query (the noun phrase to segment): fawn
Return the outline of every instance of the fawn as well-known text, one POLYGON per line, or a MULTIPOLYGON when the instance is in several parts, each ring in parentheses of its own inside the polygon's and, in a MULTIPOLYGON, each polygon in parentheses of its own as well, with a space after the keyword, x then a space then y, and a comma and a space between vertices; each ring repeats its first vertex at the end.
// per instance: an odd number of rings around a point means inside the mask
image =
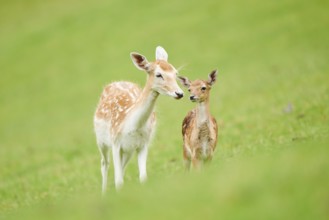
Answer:
POLYGON ((196 80, 191 82, 188 78, 184 77, 179 77, 182 84, 187 87, 190 94, 190 100, 193 102, 197 102, 196 108, 192 110, 188 113, 184 119, 182 124, 183 146, 183 154, 186 168, 189 170, 192 162, 192 167, 199 169, 201 162, 211 161, 217 142, 218 132, 218 128, 216 120, 210 113, 209 106, 209 98, 211 87, 215 82, 217 77, 217 70, 213 70, 209 75, 207 80, 196 80))
POLYGON ((97 143, 101 156, 102 187, 103 194, 106 191, 108 170, 109 166, 109 152, 112 148, 115 182, 116 189, 120 189, 124 181, 124 171, 127 164, 135 151, 137 152, 138 156, 139 177, 141 182, 145 181, 147 177, 146 164, 148 152, 148 146, 153 133, 155 129, 155 124, 156 120, 154 110, 155 103, 159 94, 166 95, 179 99, 183 97, 183 91, 178 85, 176 79, 178 73, 174 66, 168 63, 168 53, 159 45, 156 49, 156 61, 150 62, 143 55, 133 52, 130 55, 135 66, 140 70, 146 71, 147 75, 147 80, 143 89, 131 82, 115 82, 110 84, 105 87, 101 95, 99 103, 94 116, 94 127, 96 135, 97 143))

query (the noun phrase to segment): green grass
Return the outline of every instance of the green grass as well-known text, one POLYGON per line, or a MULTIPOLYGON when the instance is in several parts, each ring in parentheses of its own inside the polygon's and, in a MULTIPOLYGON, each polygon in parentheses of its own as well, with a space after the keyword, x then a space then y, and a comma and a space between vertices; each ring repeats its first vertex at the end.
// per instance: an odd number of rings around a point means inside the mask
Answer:
POLYGON ((328 1, 241 1, 136 1, 76 1, 4 0, 0 5, 0 219, 88 219, 92 218, 139 219, 327 219, 329 200, 328 150, 329 138, 329 30, 328 1), (102 88, 111 81, 126 80, 143 85, 146 77, 144 72, 136 70, 129 57, 129 52, 136 51, 142 53, 150 60, 154 59, 154 50, 157 45, 161 45, 169 52, 169 61, 177 67, 185 66, 180 72, 191 79, 204 78, 214 68, 219 68, 219 76, 211 94, 211 111, 220 123, 218 147, 213 161, 201 172, 184 173, 182 155, 181 122, 185 115, 195 105, 186 99, 177 101, 167 97, 160 97, 157 103, 158 127, 149 155, 148 164, 149 181, 144 185, 139 185, 136 158, 132 160, 127 169, 124 188, 117 194, 114 189, 112 165, 110 171, 109 193, 105 199, 100 199, 101 183, 99 154, 95 142, 92 123, 93 114, 102 88), (291 103, 292 111, 287 113, 283 110, 291 103))

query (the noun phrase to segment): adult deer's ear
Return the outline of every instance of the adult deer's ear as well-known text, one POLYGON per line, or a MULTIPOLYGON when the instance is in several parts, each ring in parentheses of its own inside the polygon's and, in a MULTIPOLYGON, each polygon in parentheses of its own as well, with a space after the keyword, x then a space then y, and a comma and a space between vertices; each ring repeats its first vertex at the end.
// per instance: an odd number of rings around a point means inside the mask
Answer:
POLYGON ((188 88, 189 88, 190 84, 190 80, 186 77, 180 76, 176 77, 178 78, 182 85, 188 88))
POLYGON ((212 85, 216 82, 217 78, 217 73, 218 73, 217 69, 213 70, 208 76, 208 82, 211 86, 212 85))
POLYGON ((149 62, 147 61, 146 57, 140 54, 133 52, 131 53, 130 54, 130 55, 135 66, 140 70, 147 70, 149 66, 149 62))
POLYGON ((168 55, 164 48, 160 46, 159 45, 156 49, 156 60, 161 60, 168 61, 168 55))

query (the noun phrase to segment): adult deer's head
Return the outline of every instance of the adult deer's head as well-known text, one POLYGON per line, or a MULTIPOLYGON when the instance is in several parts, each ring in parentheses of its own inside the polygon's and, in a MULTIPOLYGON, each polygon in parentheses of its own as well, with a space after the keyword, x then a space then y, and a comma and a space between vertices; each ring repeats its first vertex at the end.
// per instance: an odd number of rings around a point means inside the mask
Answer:
POLYGON ((170 96, 176 99, 182 98, 184 94, 182 90, 178 85, 176 79, 178 72, 174 67, 174 66, 168 63, 168 55, 166 51, 161 47, 159 45, 156 49, 156 60, 153 62, 149 62, 146 57, 138 53, 132 52, 131 57, 133 62, 138 69, 143 70, 147 72, 149 77, 147 83, 151 88, 153 90, 161 94, 170 96))

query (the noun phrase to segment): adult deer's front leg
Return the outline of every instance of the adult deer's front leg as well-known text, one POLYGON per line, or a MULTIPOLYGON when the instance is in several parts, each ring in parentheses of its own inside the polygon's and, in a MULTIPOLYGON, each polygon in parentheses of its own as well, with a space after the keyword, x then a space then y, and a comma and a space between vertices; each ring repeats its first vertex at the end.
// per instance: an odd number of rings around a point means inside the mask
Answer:
POLYGON ((113 150, 112 151, 114 168, 115 182, 116 189, 119 190, 122 186, 124 181, 123 178, 123 168, 121 158, 121 146, 113 146, 113 150))
POLYGON ((138 158, 139 174, 140 182, 145 182, 147 178, 147 174, 146 167, 148 152, 148 147, 146 144, 138 153, 138 158))

